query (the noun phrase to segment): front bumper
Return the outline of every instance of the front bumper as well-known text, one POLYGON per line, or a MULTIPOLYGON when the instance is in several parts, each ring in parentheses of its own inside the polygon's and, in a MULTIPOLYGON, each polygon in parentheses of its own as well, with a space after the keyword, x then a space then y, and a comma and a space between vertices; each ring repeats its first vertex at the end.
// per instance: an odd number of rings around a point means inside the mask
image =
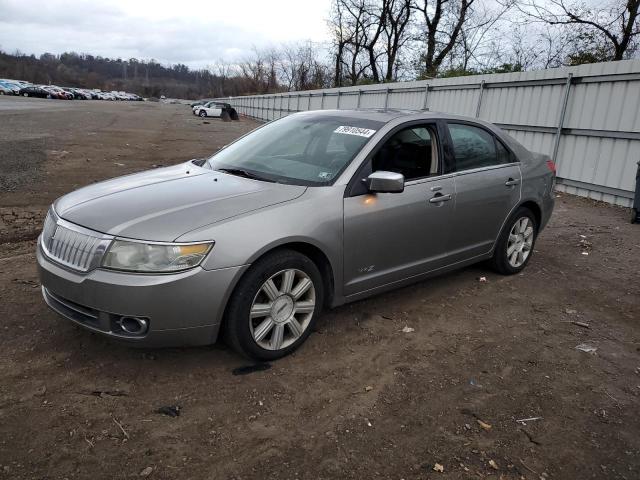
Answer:
POLYGON ((207 345, 216 341, 227 300, 236 282, 247 267, 243 266, 214 270, 206 270, 200 267, 176 274, 153 275, 126 273, 97 269, 84 274, 71 271, 49 260, 38 245, 37 252, 37 264, 45 301, 53 310, 82 327, 109 337, 142 346, 158 347, 167 346, 207 345), (117 320, 123 316, 141 317, 148 319, 149 329, 142 335, 130 335, 118 329, 117 320))

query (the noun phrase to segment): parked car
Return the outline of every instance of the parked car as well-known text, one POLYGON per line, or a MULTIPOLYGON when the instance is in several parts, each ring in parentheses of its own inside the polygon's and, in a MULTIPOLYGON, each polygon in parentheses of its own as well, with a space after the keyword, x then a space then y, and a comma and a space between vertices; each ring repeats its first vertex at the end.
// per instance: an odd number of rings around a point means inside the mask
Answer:
POLYGON ((70 89, 69 89, 76 99, 83 100, 91 100, 92 96, 90 92, 82 89, 76 88, 72 88, 70 89))
POLYGON ((62 93, 64 97, 68 100, 72 100, 76 98, 73 92, 69 89, 64 88, 60 87, 57 87, 62 93))
POLYGON ((0 82, 7 84, 12 87, 18 90, 25 87, 33 85, 29 82, 23 81, 24 80, 6 79, 0 79, 0 82))
POLYGON ((53 94, 48 90, 39 86, 33 85, 29 86, 19 89, 19 95, 26 97, 49 98, 53 98, 53 94))
POLYGON ((51 206, 38 243, 37 260, 44 299, 52 309, 79 325, 110 337, 142 345, 193 345, 214 343, 222 326, 227 340, 238 352, 253 358, 267 360, 284 356, 305 342, 323 308, 341 305, 487 259, 501 274, 518 274, 533 257, 536 238, 550 218, 554 204, 555 165, 547 156, 530 152, 496 126, 476 119, 428 112, 337 110, 298 113, 262 126, 208 158, 94 184, 62 197, 51 206))
POLYGON ((13 95, 18 95, 20 90, 23 87, 19 84, 8 80, 1 79, 0 82, 0 94, 13 95))
POLYGON ((212 101, 211 101, 201 105, 195 105, 192 109, 192 113, 197 116, 203 117, 217 117, 226 120, 239 120, 239 117, 236 111, 230 104, 212 101))
POLYGON ((13 87, 12 89, 9 85, 2 83, 4 82, 0 82, 0 95, 14 95, 15 93, 13 87))
POLYGON ((67 98, 67 94, 57 87, 49 85, 45 85, 47 86, 42 86, 41 88, 48 92, 50 96, 49 98, 58 99, 62 99, 66 100, 67 98))

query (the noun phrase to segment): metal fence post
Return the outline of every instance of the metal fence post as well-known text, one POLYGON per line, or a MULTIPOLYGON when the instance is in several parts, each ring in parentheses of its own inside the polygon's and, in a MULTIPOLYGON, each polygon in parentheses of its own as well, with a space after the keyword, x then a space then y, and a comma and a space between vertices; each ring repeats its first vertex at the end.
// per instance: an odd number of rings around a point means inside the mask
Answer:
POLYGON ((478 101, 475 116, 477 118, 479 118, 481 107, 483 97, 485 82, 485 80, 482 80, 480 84, 480 88, 478 101))
POLYGON ((423 104, 423 110, 428 110, 428 99, 429 89, 429 85, 428 83, 425 87, 424 101, 423 104))
POLYGON ((361 99, 362 89, 358 89, 357 104, 356 108, 360 108, 361 99))
POLYGON ((566 81, 565 88, 563 96, 563 101, 560 113, 556 134, 552 157, 552 161, 557 165, 558 163, 557 158, 562 132, 566 111, 573 75, 572 73, 569 73, 566 81))
POLYGON ((388 107, 388 102, 389 98, 390 90, 389 88, 386 88, 385 100, 384 107, 385 111, 388 107))
POLYGON ((310 93, 309 93, 307 105, 307 111, 310 111, 311 102, 311 98, 312 94, 310 93))
POLYGON ((321 101, 320 110, 323 110, 324 108, 324 103, 325 93, 323 90, 321 97, 321 101))
POLYGON ((341 92, 342 91, 338 90, 337 97, 337 104, 336 109, 340 110, 340 104, 341 92))

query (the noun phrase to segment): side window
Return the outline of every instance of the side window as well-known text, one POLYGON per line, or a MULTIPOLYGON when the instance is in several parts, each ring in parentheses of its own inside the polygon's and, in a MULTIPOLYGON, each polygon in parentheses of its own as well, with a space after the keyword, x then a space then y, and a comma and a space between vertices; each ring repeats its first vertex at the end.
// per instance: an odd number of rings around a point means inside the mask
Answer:
POLYGON ((515 161, 513 154, 496 138, 497 160, 497 164, 502 164, 511 163, 515 161))
POLYGON ((499 164, 496 146, 493 135, 481 128, 465 124, 461 124, 449 123, 449 131, 452 139, 455 161, 455 170, 458 171, 484 167, 499 164))
POLYGON ((438 174, 437 139, 434 126, 415 126, 398 131, 386 141, 372 159, 372 171, 388 171, 402 173, 406 181, 438 174))

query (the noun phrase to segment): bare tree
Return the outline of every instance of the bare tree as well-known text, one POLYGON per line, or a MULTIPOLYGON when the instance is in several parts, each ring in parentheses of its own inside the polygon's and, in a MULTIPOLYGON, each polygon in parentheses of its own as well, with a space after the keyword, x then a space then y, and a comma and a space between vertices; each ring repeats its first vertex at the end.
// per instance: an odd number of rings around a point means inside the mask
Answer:
MULTIPOLYGON (((334 19, 340 22, 339 29, 341 33, 342 50, 340 56, 335 60, 341 64, 339 70, 343 79, 352 85, 356 85, 365 75, 370 66, 370 59, 367 48, 369 35, 367 30, 370 24, 366 0, 336 0, 334 7, 334 19)), ((336 83, 340 85, 345 81, 340 79, 336 83)))
POLYGON ((397 79, 401 52, 409 40, 409 33, 411 17, 411 0, 383 0, 383 14, 385 19, 384 24, 385 48, 386 66, 385 81, 392 81, 397 79))
POLYGON ((341 0, 335 0, 331 9, 331 16, 328 23, 330 28, 333 45, 335 51, 333 55, 334 59, 334 86, 338 87, 342 86, 343 77, 344 55, 346 46, 351 40, 350 32, 347 29, 345 16, 340 4, 341 0))
POLYGON ((321 53, 316 45, 309 41, 298 44, 290 44, 282 46, 280 59, 278 65, 279 80, 289 91, 328 87, 331 83, 327 65, 323 61, 321 53))
POLYGON ((495 51, 493 47, 499 43, 498 39, 506 32, 512 30, 514 24, 505 16, 513 8, 513 0, 508 0, 504 3, 478 3, 471 6, 468 10, 464 27, 461 31, 456 45, 451 54, 452 60, 461 71, 469 71, 472 67, 481 68, 490 68, 492 64, 499 63, 501 59, 494 56, 495 51))
POLYGON ((433 3, 428 0, 414 0, 411 8, 418 12, 422 23, 419 28, 424 36, 424 48, 420 58, 422 75, 432 77, 436 75, 440 67, 455 46, 466 22, 469 10, 476 0, 437 0, 433 3))
POLYGON ((640 36, 640 20, 638 15, 640 7, 640 0, 615 0, 599 3, 592 7, 583 3, 571 3, 565 0, 519 0, 518 5, 521 11, 531 19, 551 25, 559 25, 577 27, 574 37, 580 44, 578 48, 598 50, 603 54, 595 56, 598 60, 621 60, 628 57, 636 51, 637 47, 636 37, 640 36))
POLYGON ((411 15, 410 0, 334 0, 330 23, 332 33, 335 63, 335 85, 340 86, 345 80, 352 85, 364 80, 369 80, 373 82, 389 81, 396 78, 402 51, 409 39, 409 35, 411 15))

